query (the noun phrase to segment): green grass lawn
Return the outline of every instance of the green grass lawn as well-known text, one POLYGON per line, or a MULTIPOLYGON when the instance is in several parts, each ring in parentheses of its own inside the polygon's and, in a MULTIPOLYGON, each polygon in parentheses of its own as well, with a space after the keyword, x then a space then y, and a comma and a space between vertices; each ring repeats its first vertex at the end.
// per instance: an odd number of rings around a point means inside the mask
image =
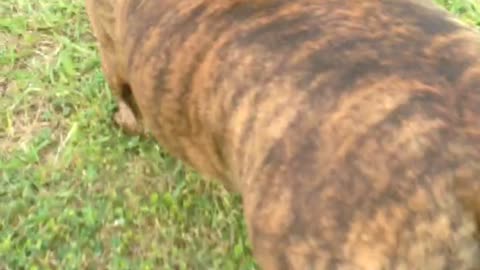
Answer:
MULTIPOLYGON (((125 136, 112 125, 111 117, 114 105, 100 69, 99 58, 86 17, 83 0, 1 0, 0 5, 0 269, 255 269, 246 235, 239 197, 228 194, 220 185, 205 181, 196 173, 185 169, 182 164, 165 153, 156 143, 125 136)), ((476 0, 437 0, 469 23, 480 25, 480 10, 476 0)))

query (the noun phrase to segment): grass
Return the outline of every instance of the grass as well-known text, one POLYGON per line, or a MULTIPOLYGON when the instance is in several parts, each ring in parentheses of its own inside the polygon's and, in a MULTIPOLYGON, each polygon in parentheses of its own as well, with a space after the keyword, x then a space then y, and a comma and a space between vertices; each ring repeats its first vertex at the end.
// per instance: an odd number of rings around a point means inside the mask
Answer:
MULTIPOLYGON (((99 57, 87 22, 82 0, 2 0, 0 7, 0 269, 256 269, 247 240, 239 197, 227 193, 219 184, 207 182, 194 172, 185 169, 180 162, 170 157, 154 142, 125 136, 112 125, 111 116, 114 106, 100 69, 99 57)), ((437 0, 469 23, 480 25, 480 8, 469 0, 437 0)))

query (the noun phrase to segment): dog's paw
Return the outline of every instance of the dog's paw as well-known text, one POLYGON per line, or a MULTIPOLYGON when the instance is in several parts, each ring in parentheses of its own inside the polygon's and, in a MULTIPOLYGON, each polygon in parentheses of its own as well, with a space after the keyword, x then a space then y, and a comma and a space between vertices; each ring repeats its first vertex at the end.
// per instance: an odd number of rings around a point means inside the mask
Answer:
POLYGON ((118 111, 114 115, 114 122, 126 133, 130 135, 144 135, 144 130, 142 125, 133 112, 127 104, 123 102, 118 102, 118 111))

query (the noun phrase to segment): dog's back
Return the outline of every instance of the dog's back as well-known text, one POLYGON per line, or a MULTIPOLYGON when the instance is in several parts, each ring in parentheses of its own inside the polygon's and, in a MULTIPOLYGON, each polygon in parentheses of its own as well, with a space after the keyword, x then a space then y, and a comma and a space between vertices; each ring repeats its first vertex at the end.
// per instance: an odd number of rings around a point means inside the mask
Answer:
POLYGON ((137 109, 133 109, 166 149, 204 174, 214 176, 242 193, 247 223, 256 258, 263 269, 321 269, 376 270, 387 269, 480 270, 479 229, 480 193, 480 34, 468 29, 428 1, 398 0, 370 1, 301 0, 227 1, 177 0, 153 1, 127 0, 117 2, 116 14, 112 20, 98 10, 90 10, 92 20, 101 44, 116 44, 103 47, 103 65, 110 83, 121 101, 130 90, 137 109))

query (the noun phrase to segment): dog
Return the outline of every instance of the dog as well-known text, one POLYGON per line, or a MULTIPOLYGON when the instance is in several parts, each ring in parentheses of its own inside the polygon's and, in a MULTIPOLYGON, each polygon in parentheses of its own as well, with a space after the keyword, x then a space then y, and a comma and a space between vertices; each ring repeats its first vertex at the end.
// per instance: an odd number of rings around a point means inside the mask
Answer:
POLYGON ((371 0, 367 1, 321 0, 86 0, 87 14, 99 47, 103 73, 119 106, 113 120, 128 134, 151 134, 169 153, 206 177, 219 179, 229 191, 240 193, 253 254, 262 270, 326 269, 359 270, 448 270, 479 270, 480 263, 480 33, 429 0, 371 0))

